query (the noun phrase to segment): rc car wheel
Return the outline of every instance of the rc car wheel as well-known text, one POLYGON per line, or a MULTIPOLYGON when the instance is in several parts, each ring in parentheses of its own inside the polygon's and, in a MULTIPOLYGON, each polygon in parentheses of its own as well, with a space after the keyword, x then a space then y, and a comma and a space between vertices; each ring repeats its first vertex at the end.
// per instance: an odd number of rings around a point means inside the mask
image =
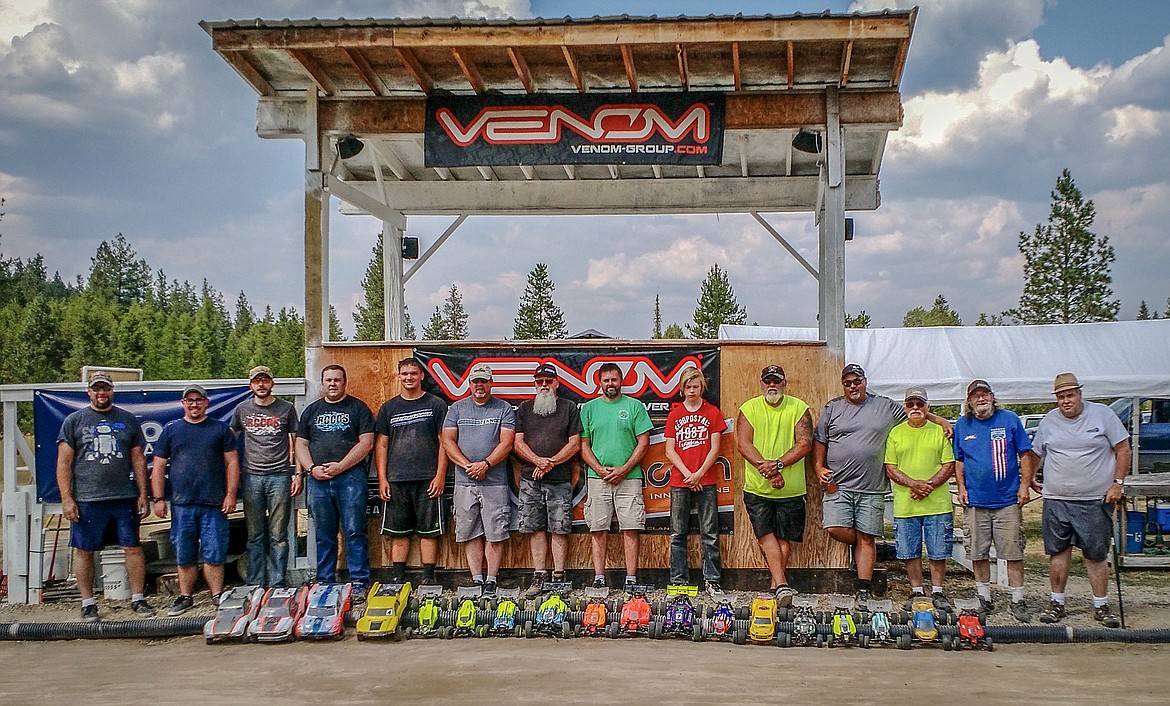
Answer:
POLYGON ((582 636, 583 631, 583 627, 579 624, 573 626, 572 633, 574 638, 582 636))
POLYGON ((741 620, 745 620, 749 619, 750 615, 750 610, 748 606, 740 606, 737 611, 736 617, 741 620))
POLYGON ((994 651, 994 645, 992 637, 985 637, 984 640, 984 645, 986 649, 990 652, 994 651))
POLYGON ((821 634, 816 634, 816 646, 819 648, 823 648, 826 644, 826 637, 821 634))
POLYGON ((776 643, 778 647, 787 648, 792 646, 792 637, 790 633, 786 632, 778 632, 776 638, 776 643))
POLYGON ((955 646, 953 642, 951 637, 943 635, 945 636, 941 636, 941 640, 942 646, 945 651, 951 651, 955 646))
POLYGON ((618 637, 618 632, 620 628, 618 623, 609 623, 606 627, 606 634, 608 638, 615 639, 618 637))
POLYGON ((695 642, 703 642, 705 637, 703 627, 701 623, 695 622, 692 628, 692 640, 695 642))
POLYGON ((864 649, 869 647, 869 636, 865 634, 859 634, 858 639, 858 646, 864 649))
POLYGON ((739 645, 744 645, 746 642, 746 634, 743 630, 737 629, 732 632, 732 640, 734 644, 739 645))
POLYGON ((532 638, 534 634, 533 627, 533 620, 526 620, 523 627, 524 637, 527 638, 532 638))
POLYGON ((665 615, 666 611, 666 607, 665 602, 661 601, 656 601, 653 605, 652 614, 657 615, 665 615))
POLYGON ((898 637, 898 645, 899 649, 907 650, 911 649, 912 645, 912 638, 909 633, 905 633, 898 637))
POLYGON ((208 637, 204 639, 207 645, 212 645, 214 642, 213 638, 208 637))
MULTIPOLYGON (((364 633, 358 632, 357 634, 356 632, 356 637, 357 641, 361 642, 366 640, 366 636, 364 633)), ((394 639, 398 639, 396 638, 391 638, 394 639)))
POLYGON ((896 624, 910 624, 910 617, 908 611, 899 611, 896 615, 896 624))
POLYGON ((568 639, 572 637, 572 628, 568 620, 562 621, 561 635, 563 639, 568 639))
POLYGON ((404 633, 404 637, 409 640, 414 636, 414 627, 407 627, 404 633))

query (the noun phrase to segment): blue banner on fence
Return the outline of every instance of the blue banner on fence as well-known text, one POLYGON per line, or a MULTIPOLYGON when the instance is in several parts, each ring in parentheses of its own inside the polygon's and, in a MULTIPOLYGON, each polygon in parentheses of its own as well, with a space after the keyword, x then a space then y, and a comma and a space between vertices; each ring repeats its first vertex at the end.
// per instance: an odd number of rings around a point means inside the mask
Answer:
MULTIPOLYGON (((36 480, 38 501, 44 503, 61 502, 56 478, 57 438, 64 420, 70 413, 89 405, 88 395, 83 392, 56 392, 39 390, 34 392, 34 431, 36 443, 36 480)), ((184 413, 180 402, 182 390, 169 391, 133 392, 117 392, 114 404, 133 413, 142 425, 148 469, 153 455, 153 447, 166 423, 181 418, 184 413)), ((208 390, 209 402, 208 415, 228 423, 236 406, 251 395, 249 387, 232 387, 208 390)))

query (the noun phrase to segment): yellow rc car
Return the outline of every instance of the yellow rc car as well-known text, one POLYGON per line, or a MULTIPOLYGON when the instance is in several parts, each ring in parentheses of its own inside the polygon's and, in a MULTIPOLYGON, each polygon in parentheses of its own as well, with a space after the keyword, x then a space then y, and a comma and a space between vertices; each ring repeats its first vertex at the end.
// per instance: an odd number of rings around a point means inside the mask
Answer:
POLYGON ((396 641, 404 637, 404 628, 401 618, 407 607, 412 587, 409 582, 401 584, 384 584, 376 581, 371 587, 368 595, 365 613, 357 622, 356 633, 358 641, 368 638, 388 637, 396 641))

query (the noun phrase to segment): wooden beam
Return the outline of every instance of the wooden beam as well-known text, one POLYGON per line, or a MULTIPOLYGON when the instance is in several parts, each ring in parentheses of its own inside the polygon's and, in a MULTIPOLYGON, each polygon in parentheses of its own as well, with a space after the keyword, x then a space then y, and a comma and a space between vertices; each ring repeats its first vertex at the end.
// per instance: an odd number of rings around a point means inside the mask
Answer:
POLYGON ((304 69, 316 86, 320 92, 327 96, 336 94, 336 89, 332 81, 312 56, 305 50, 289 49, 289 53, 304 69))
POLYGON ((786 42, 787 87, 791 88, 794 86, 794 77, 795 73, 794 62, 794 42, 790 40, 786 42))
MULTIPOLYGON (((410 205, 403 210, 412 215, 601 214, 688 213, 811 212, 817 205, 819 177, 815 176, 800 177, 773 177, 686 179, 594 179, 526 181, 387 182, 385 188, 391 203, 410 205)), ((847 210, 872 210, 878 206, 878 183, 876 177, 851 177, 845 181, 847 210)), ((377 193, 377 184, 371 181, 347 184, 352 188, 373 194, 377 193)), ((342 204, 342 213, 354 214, 362 211, 342 204)), ((377 198, 370 198, 382 208, 377 198)), ((358 200, 346 198, 348 203, 358 200)))
POLYGON ((638 89, 638 81, 634 63, 632 50, 629 45, 623 44, 620 48, 627 78, 631 92, 636 93, 638 89))
POLYGON ((898 52, 896 57, 895 64, 891 81, 891 87, 898 88, 904 69, 910 41, 908 37, 899 42, 898 52))
POLYGON ((403 64, 407 71, 418 85, 424 94, 430 94, 433 89, 433 82, 411 49, 404 47, 397 47, 396 51, 403 64))
POLYGON ((681 44, 676 43, 676 53, 681 87, 685 91, 689 90, 689 72, 687 62, 687 55, 686 48, 681 44))
MULTIPOLYGON (((425 118, 425 98, 346 98, 320 101, 319 118, 322 131, 336 136, 351 133, 362 135, 423 134, 425 118)), ((746 91, 727 95, 725 128, 729 130, 784 130, 826 124, 824 91, 746 91)), ((840 98, 841 123, 847 126, 892 130, 900 127, 903 119, 900 94, 894 89, 842 92, 840 98)), ((299 138, 305 108, 303 99, 260 98, 257 110, 257 133, 264 138, 299 138)))
POLYGON ((572 78, 579 92, 583 93, 587 91, 583 81, 580 71, 571 49, 567 46, 562 46, 561 48, 572 78))
POLYGON ((276 91, 251 62, 243 51, 237 52, 226 52, 222 54, 226 62, 248 83, 261 95, 271 97, 276 95, 276 91))
POLYGON ((392 146, 381 141, 372 139, 368 139, 366 143, 383 162, 388 166, 398 179, 410 181, 415 180, 414 175, 398 156, 392 146))
POLYGON ((742 90, 741 76, 741 66, 740 59, 739 42, 732 42, 732 62, 734 86, 735 91, 739 91, 742 90))
POLYGON ((375 95, 384 96, 390 94, 378 78, 376 73, 361 50, 355 47, 342 47, 343 51, 358 74, 375 95))
POLYGON ((507 53, 510 59, 520 81, 528 94, 535 93, 535 86, 527 64, 523 56, 519 50, 508 46, 507 53))
POLYGON ((777 37, 804 42, 838 42, 853 38, 872 40, 899 40, 911 37, 914 11, 888 11, 869 14, 714 20, 693 19, 594 23, 586 21, 576 24, 546 24, 527 26, 487 24, 481 26, 436 24, 407 26, 379 25, 361 21, 333 27, 303 26, 275 23, 270 26, 236 26, 229 22, 207 22, 202 25, 211 34, 213 49, 218 52, 270 48, 334 48, 342 46, 425 47, 478 47, 487 48, 567 45, 571 46, 656 45, 740 42, 775 42, 777 37))
POLYGON ((452 48, 451 51, 453 56, 471 87, 476 94, 482 94, 484 89, 483 80, 478 70, 464 49, 456 48, 452 48))
POLYGON ((840 86, 845 87, 848 82, 851 61, 851 57, 853 50, 854 40, 850 40, 845 43, 842 54, 840 77, 840 86))

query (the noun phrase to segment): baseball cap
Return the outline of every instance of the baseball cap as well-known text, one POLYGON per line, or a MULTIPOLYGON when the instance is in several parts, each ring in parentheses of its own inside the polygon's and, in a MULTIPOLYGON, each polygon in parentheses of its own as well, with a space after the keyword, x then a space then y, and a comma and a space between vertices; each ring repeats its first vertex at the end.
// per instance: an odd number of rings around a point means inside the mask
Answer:
POLYGON ((113 382, 111 376, 107 373, 98 371, 100 372, 94 372, 90 377, 88 383, 88 388, 93 388, 95 385, 103 383, 113 388, 113 382))
POLYGON ((1072 389, 1080 389, 1082 386, 1075 375, 1070 372, 1065 372, 1057 375, 1054 381, 1054 385, 1053 394, 1058 394, 1064 391, 1072 389))
POLYGON ((918 399, 924 402, 928 401, 927 393, 924 387, 918 386, 911 386, 907 388, 903 400, 918 399))
POLYGON ((854 374, 862 378, 866 377, 864 369, 859 364, 848 364, 843 369, 841 375, 842 380, 849 375, 854 374))
POLYGON ((532 377, 549 377, 558 378, 557 368, 552 364, 547 362, 539 365, 535 370, 532 377))
POLYGON ((208 397, 206 389, 199 385, 193 384, 185 387, 181 397, 186 397, 189 393, 195 392, 204 398, 208 397))
POLYGON ((469 381, 488 381, 492 380, 492 369, 487 363, 478 363, 471 368, 469 375, 469 381))
POLYGON ((764 380, 770 377, 777 377, 782 381, 786 380, 785 372, 781 366, 774 365, 770 365, 763 368, 761 374, 761 380, 764 380))
POLYGON ((266 376, 271 379, 273 378, 272 371, 268 366, 258 365, 249 370, 248 375, 249 382, 260 376, 266 376))
POLYGON ((990 393, 994 391, 986 380, 980 379, 974 379, 967 387, 967 396, 969 396, 977 390, 983 389, 990 393))

